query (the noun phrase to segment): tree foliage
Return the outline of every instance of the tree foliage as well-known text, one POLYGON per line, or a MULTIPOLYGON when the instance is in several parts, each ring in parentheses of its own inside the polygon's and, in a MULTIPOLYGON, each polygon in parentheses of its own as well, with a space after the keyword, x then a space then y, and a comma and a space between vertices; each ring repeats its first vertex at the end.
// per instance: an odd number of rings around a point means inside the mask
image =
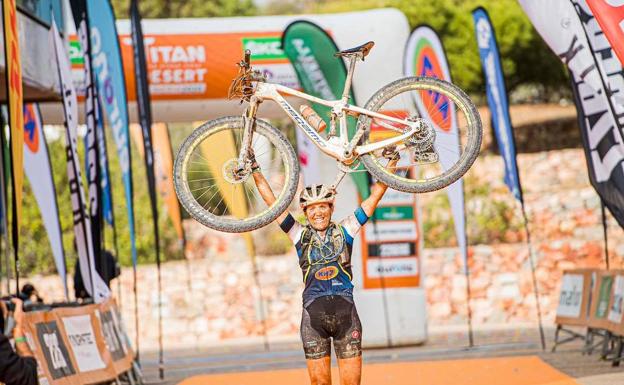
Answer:
MULTIPOLYGON (((26 177, 25 178, 23 203, 22 225, 20 231, 20 274, 27 275, 34 273, 55 273, 56 270, 48 237, 41 216, 40 211, 26 177)), ((58 127, 56 137, 48 142, 48 147, 56 191, 63 242, 69 273, 73 275, 73 269, 77 256, 73 246, 74 237, 72 208, 68 181, 63 128, 58 127)), ((155 262, 153 226, 144 163, 138 155, 136 144, 132 142, 132 162, 134 197, 134 212, 137 241, 138 262, 155 262)), ((118 159, 114 149, 111 133, 109 129, 107 139, 114 207, 114 215, 120 263, 126 266, 131 265, 130 239, 124 189, 118 159)), ((159 224, 161 243, 161 257, 163 261, 183 258, 183 251, 177 241, 177 236, 168 216, 163 202, 159 200, 159 224)), ((105 247, 115 253, 112 228, 106 224, 104 237, 105 247)), ((83 185, 87 194, 84 170, 84 148, 83 141, 79 139, 78 148, 83 175, 83 185)))
MULTIPOLYGON (((239 16, 248 16, 256 14, 256 8, 252 0, 140 0, 139 4, 143 18, 171 18, 194 17, 216 17, 239 16)), ((128 12, 130 0, 111 0, 117 19, 128 18, 128 12)))
POLYGON ((568 88, 567 77, 560 61, 549 49, 535 30, 516 0, 359 0, 291 1, 291 8, 284 1, 276 0, 266 6, 265 13, 278 12, 285 9, 287 14, 296 11, 311 13, 327 13, 356 11, 374 8, 393 7, 402 11, 406 16, 412 29, 425 23, 438 32, 445 47, 451 69, 453 81, 463 88, 472 93, 484 94, 483 78, 475 36, 471 11, 478 6, 483 6, 488 12, 495 30, 507 87, 510 93, 523 85, 537 86, 545 95, 563 88, 568 88))

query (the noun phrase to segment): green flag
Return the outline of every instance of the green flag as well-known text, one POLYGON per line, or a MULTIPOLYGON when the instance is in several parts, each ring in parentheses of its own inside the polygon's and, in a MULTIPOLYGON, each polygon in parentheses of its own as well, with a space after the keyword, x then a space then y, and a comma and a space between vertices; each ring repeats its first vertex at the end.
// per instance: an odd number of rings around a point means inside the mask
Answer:
MULTIPOLYGON (((300 83, 305 93, 327 100, 337 100, 341 98, 347 76, 347 70, 342 59, 333 56, 339 50, 332 38, 322 29, 317 25, 309 21, 299 20, 288 25, 282 36, 282 47, 284 51, 294 68, 300 83)), ((351 173, 361 199, 365 199, 370 195, 368 174, 363 172, 351 173)), ((311 106, 319 116, 324 119, 329 128, 330 107, 314 104, 311 106)), ((348 134, 351 139, 355 133, 357 120, 348 116, 348 134)), ((357 104, 351 88, 350 95, 352 104, 357 104)), ((362 164, 357 170, 365 170, 362 164)))

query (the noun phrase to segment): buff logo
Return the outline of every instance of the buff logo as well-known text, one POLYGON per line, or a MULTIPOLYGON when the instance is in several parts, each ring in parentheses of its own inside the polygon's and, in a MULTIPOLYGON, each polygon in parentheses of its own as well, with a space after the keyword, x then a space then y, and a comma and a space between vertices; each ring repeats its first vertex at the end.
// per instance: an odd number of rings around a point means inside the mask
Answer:
POLYGON ((334 266, 330 266, 322 268, 315 273, 315 278, 319 280, 325 281, 330 280, 334 278, 338 275, 338 268, 334 266))
POLYGON ((115 140, 120 158, 120 162, 123 174, 129 173, 129 157, 127 145, 127 136, 124 132, 125 128, 125 120, 120 110, 115 97, 115 90, 113 82, 109 72, 109 68, 108 59, 106 53, 102 51, 102 41, 100 32, 97 28, 93 27, 91 31, 92 52, 94 69, 96 70, 98 81, 100 91, 103 97, 108 114, 109 122, 113 129, 115 140))
POLYGON ((37 125, 37 121, 35 117, 35 113, 34 109, 32 105, 24 105, 24 142, 27 148, 33 153, 37 153, 39 148, 39 133, 37 125))
MULTIPOLYGON (((422 101, 431 119, 437 126, 446 131, 450 131, 451 127, 451 111, 449 98, 434 91, 421 92, 422 101)), ((422 47, 416 54, 416 67, 415 75, 420 76, 431 77, 441 79, 445 78, 443 71, 435 52, 432 46, 427 42, 422 42, 418 45, 422 47)))

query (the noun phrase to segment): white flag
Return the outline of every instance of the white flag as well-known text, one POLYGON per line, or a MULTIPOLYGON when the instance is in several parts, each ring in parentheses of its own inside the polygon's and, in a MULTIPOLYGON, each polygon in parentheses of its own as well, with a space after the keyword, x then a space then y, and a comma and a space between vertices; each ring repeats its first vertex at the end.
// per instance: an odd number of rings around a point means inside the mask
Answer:
POLYGON ((602 89, 600 74, 590 53, 590 47, 575 9, 570 0, 519 0, 520 4, 538 32, 553 51, 573 73, 576 79, 582 80, 595 90, 602 89))
MULTIPOLYGON (((459 160, 460 152, 460 140, 458 130, 457 118, 454 105, 447 97, 436 93, 415 92, 415 102, 422 116, 436 126, 436 136, 434 144, 442 166, 447 171, 459 160), (422 100, 428 97, 432 100, 422 100)), ((444 50, 441 42, 434 30, 426 26, 421 26, 415 30, 409 38, 406 49, 404 67, 406 76, 424 76, 436 78, 451 82, 450 73, 444 50)), ((446 188, 450 204, 454 222, 456 237, 466 267, 467 269, 467 253, 465 219, 463 180, 461 178, 446 188)))
POLYGON ((65 118, 67 166, 72 205, 75 238, 80 264, 80 272, 87 291, 97 304, 102 302, 111 295, 110 290, 95 269, 91 232, 90 219, 86 210, 84 189, 81 183, 80 164, 76 149, 77 145, 77 131, 78 113, 76 92, 72 80, 69 56, 65 50, 64 43, 57 29, 55 22, 53 21, 51 30, 54 48, 58 65, 65 118))
POLYGON ((65 296, 68 300, 65 258, 58 212, 56 194, 42 122, 37 104, 25 104, 24 109, 24 170, 40 210, 43 221, 49 240, 56 267, 64 286, 65 296))

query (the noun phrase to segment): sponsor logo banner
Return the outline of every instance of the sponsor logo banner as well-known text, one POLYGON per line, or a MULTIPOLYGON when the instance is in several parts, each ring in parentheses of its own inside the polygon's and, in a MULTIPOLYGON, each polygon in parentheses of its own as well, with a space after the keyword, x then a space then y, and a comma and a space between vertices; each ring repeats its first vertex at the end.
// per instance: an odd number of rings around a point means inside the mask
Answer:
MULTIPOLYGON (((601 87, 596 90, 583 80, 578 78, 572 71, 573 89, 586 159, 588 164, 588 172, 591 184, 601 197, 603 201, 620 225, 624 227, 624 142, 621 132, 618 128, 612 108, 606 95, 606 90, 601 87)), ((578 53, 578 55, 584 54, 591 56, 590 51, 586 50, 578 53)))
POLYGON ((388 189, 381 200, 379 205, 414 205, 414 195, 409 193, 398 191, 392 189, 388 189))
POLYGON ((378 207, 375 211, 373 215, 374 220, 401 220, 414 219, 414 209, 413 205, 409 206, 384 206, 378 207))
POLYGON ((72 364, 68 350, 65 344, 56 321, 50 322, 42 322, 36 324, 36 331, 39 344, 42 350, 49 373, 54 380, 64 377, 74 375, 76 372, 72 364))
POLYGON ((620 324, 622 321, 624 313, 624 276, 619 275, 615 277, 613 287, 613 297, 612 304, 609 310, 608 320, 617 324, 620 324))
POLYGON ((371 244, 368 245, 368 251, 369 257, 397 257, 416 256, 416 243, 412 242, 403 242, 401 243, 393 243, 371 244))
POLYGON ((598 304, 597 305, 595 315, 596 318, 602 319, 606 318, 608 314, 609 306, 610 301, 612 292, 613 278, 612 276, 603 276, 601 282, 599 290, 598 304))
POLYGON ((586 0, 596 18, 610 43, 619 58, 620 62, 624 62, 624 2, 620 0, 586 0))
POLYGON ((107 349, 111 354, 111 356, 114 361, 118 361, 124 359, 127 353, 121 338, 121 334, 115 320, 112 309, 101 313, 101 326, 107 349))
MULTIPOLYGON (((303 90, 308 94, 328 100, 336 100, 341 97, 346 82, 347 70, 342 59, 334 57, 334 53, 339 49, 329 34, 316 24, 307 21, 300 20, 292 22, 285 30, 281 40, 285 54, 289 59, 293 66, 303 90)), ((314 171, 317 163, 311 158, 316 157, 319 150, 303 142, 307 140, 301 131, 297 129, 299 148, 305 148, 309 153, 307 154, 309 167, 303 167, 305 183, 309 184, 321 182, 319 173, 314 171)), ((369 194, 369 180, 367 175, 361 172, 351 173, 361 199, 366 199, 369 194)), ((313 103, 312 107, 319 116, 325 118, 328 127, 330 123, 328 120, 330 108, 313 103)), ((356 131, 356 120, 349 116, 347 120, 349 138, 352 138, 356 131)), ((352 88, 350 92, 351 102, 357 104, 352 88)), ((364 170, 363 165, 359 165, 359 170, 364 170)))
POLYGON ((578 318, 581 314, 581 307, 584 282, 584 277, 580 274, 565 274, 562 278, 559 303, 556 314, 560 317, 578 318))
POLYGON ((62 92, 65 121, 67 168, 73 215, 73 222, 77 251, 80 262, 80 272, 87 291, 96 301, 100 302, 110 296, 110 290, 95 269, 91 231, 90 219, 87 213, 84 190, 81 181, 80 165, 76 147, 77 140, 78 110, 77 96, 70 75, 70 64, 65 50, 63 41, 54 22, 51 29, 53 44, 55 50, 61 88, 62 92))
POLYGON ((273 60, 277 59, 282 60, 288 60, 281 48, 281 40, 279 36, 272 36, 269 37, 243 38, 243 50, 241 53, 241 57, 245 50, 251 50, 254 60, 273 60))
MULTIPOLYGON (((124 70, 118 40, 111 37, 118 36, 115 23, 115 19, 109 1, 101 0, 86 0, 90 30, 91 55, 97 86, 97 93, 104 108, 108 123, 112 128, 117 150, 124 186, 130 236, 131 251, 133 264, 137 264, 136 243, 132 190, 132 173, 130 162, 130 151, 126 89, 133 90, 134 86, 128 88, 124 81, 124 70)), ((128 65, 132 66, 132 46, 128 53, 128 65)), ((133 73, 129 69, 127 73, 133 73)))
POLYGON ((384 221, 377 223, 370 223, 364 227, 365 231, 365 235, 368 242, 383 242, 390 241, 409 240, 413 241, 417 239, 418 233, 416 223, 411 221, 402 222, 392 221, 384 221))
POLYGON ((20 52, 17 9, 15 0, 4 0, 2 4, 3 16, 5 60, 6 64, 5 69, 8 99, 9 124, 11 133, 10 139, 13 191, 12 197, 13 201, 13 248, 17 260, 19 233, 22 209, 23 163, 24 131, 22 74, 20 52))
POLYGON ((81 372, 86 372, 105 368, 106 366, 101 357, 97 346, 94 332, 91 323, 91 315, 82 315, 70 317, 63 317, 62 321, 79 370, 81 372))
POLYGON ((55 187, 41 119, 37 104, 25 104, 24 109, 25 126, 24 166, 25 174, 29 180, 32 191, 38 204, 50 244, 56 267, 64 287, 66 298, 68 297, 64 251, 62 241, 62 234, 59 219, 55 187))
MULTIPOLYGON (((161 196, 165 202, 169 216, 176 230, 180 243, 183 243, 185 238, 179 202, 174 190, 173 179, 173 165, 172 150, 167 125, 162 123, 157 123, 152 125, 152 131, 155 168, 157 185, 161 196)), ((261 155, 256 156, 259 159, 261 155)))
POLYGON ((609 42, 606 38, 598 22, 585 0, 572 0, 582 25, 585 30, 591 50, 604 85, 609 91, 607 95, 615 115, 616 122, 621 131, 624 127, 624 69, 621 62, 609 42))
POLYGON ((385 258, 383 259, 372 259, 367 262, 367 269, 369 277, 373 278, 388 277, 404 277, 417 276, 419 272, 418 269, 418 258, 385 258))
MULTIPOLYGON (((436 135, 434 145, 440 157, 440 162, 443 168, 447 170, 454 166, 459 158, 459 153, 456 149, 460 148, 457 119, 454 105, 447 97, 435 92, 424 92, 415 95, 414 101, 422 116, 432 122, 438 131, 450 133, 436 135)), ((406 47, 404 63, 405 76, 423 76, 432 77, 452 82, 449 68, 442 43, 437 34, 433 29, 427 26, 420 26, 413 31, 408 40, 406 47)), ((446 188, 449 199, 455 227, 456 238, 464 260, 464 268, 467 269, 467 255, 464 202, 463 179, 460 179, 446 188)))
POLYGON ((504 181, 516 199, 522 201, 522 194, 517 167, 515 146, 508 106, 507 95, 495 35, 487 12, 482 8, 477 8, 473 13, 476 36, 484 75, 486 82, 486 90, 489 108, 491 112, 492 122, 497 140, 498 146, 504 161, 505 167, 504 181))
POLYGON ((551 49, 564 63, 577 78, 583 81, 595 90, 601 89, 601 80, 593 58, 588 54, 589 46, 580 21, 572 4, 569 0, 518 0, 521 6, 538 32, 551 49))

